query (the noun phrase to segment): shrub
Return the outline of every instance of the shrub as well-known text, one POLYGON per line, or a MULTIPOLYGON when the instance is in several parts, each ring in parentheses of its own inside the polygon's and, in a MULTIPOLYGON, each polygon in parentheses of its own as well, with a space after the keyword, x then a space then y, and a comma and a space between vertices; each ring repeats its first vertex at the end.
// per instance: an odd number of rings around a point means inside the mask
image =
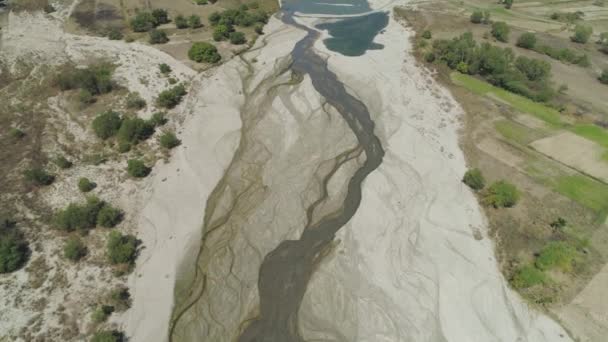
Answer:
POLYGON ((187 93, 184 86, 180 84, 168 89, 161 92, 158 96, 156 103, 159 107, 166 108, 173 108, 178 105, 181 101, 183 97, 187 93))
POLYGON ((113 331, 99 331, 95 333, 91 339, 91 342, 123 342, 125 341, 124 334, 115 330, 113 331))
POLYGON ((110 292, 109 298, 110 304, 114 307, 116 311, 125 311, 131 307, 131 298, 128 287, 117 287, 110 292))
POLYGON ((162 134, 159 139, 160 145, 164 148, 171 149, 180 145, 181 141, 176 137, 174 133, 167 131, 162 134))
POLYGON ((166 10, 162 9, 154 9, 151 14, 154 18, 154 21, 156 26, 168 23, 169 21, 168 14, 166 10))
POLYGON ((567 221, 563 218, 562 217, 558 217, 558 218, 550 223, 550 226, 555 229, 562 229, 567 225, 567 221))
POLYGON ((56 10, 52 4, 46 4, 44 7, 44 12, 48 14, 55 12, 56 10))
POLYGON ((209 15, 208 19, 212 26, 214 26, 218 24, 221 18, 221 16, 219 12, 213 12, 209 15))
POLYGON ((163 44, 169 41, 169 39, 167 36, 166 32, 162 30, 153 29, 149 31, 149 42, 152 44, 163 44))
POLYGON ((100 323, 105 322, 110 315, 111 315, 114 310, 115 309, 111 306, 106 305, 103 305, 99 306, 93 311, 92 316, 92 321, 95 323, 100 323))
POLYGON ((91 181, 87 178, 85 177, 83 177, 79 179, 78 183, 78 187, 80 191, 84 193, 92 191, 97 185, 96 183, 91 181))
POLYGON ((476 10, 471 14, 470 19, 470 21, 473 23, 477 24, 482 22, 483 18, 483 12, 480 10, 476 10))
POLYGON ((512 279, 512 283, 515 288, 521 288, 519 289, 528 288, 539 284, 543 284, 546 282, 546 278, 543 272, 535 267, 530 265, 526 265, 516 270, 516 271, 512 279))
POLYGON ((136 260, 138 240, 132 235, 124 235, 114 229, 109 235, 107 243, 107 253, 109 261, 113 264, 133 264, 136 260))
POLYGON ((9 136, 14 139, 20 139, 24 137, 25 137, 25 133, 20 129, 19 128, 11 127, 9 130, 9 136))
POLYGON ((138 32, 145 32, 150 30, 157 26, 156 19, 150 12, 144 11, 137 13, 135 17, 131 20, 130 24, 133 31, 138 32))
POLYGON ((537 81, 546 79, 550 74, 551 66, 548 62, 541 60, 528 58, 523 56, 519 56, 515 61, 515 67, 526 76, 527 79, 531 81, 537 81))
POLYGON ((489 205, 491 205, 496 208, 505 207, 510 207, 514 206, 517 202, 519 198, 519 193, 516 187, 512 184, 505 181, 499 181, 492 184, 487 190, 487 192, 484 197, 484 202, 489 205))
POLYGON ((516 45, 522 48, 528 49, 532 49, 535 47, 536 43, 536 38, 535 34, 530 32, 526 32, 519 36, 516 45))
POLYGON ((430 39, 432 38, 432 34, 430 30, 425 30, 422 34, 422 38, 426 39, 430 39))
POLYGON ((69 204, 66 208, 57 212, 53 220, 54 226, 65 231, 84 230, 93 228, 96 226, 98 213, 106 204, 105 202, 100 200, 96 197, 92 196, 87 199, 86 203, 82 204, 73 203, 69 204))
POLYGON ((127 171, 130 176, 138 178, 142 178, 147 176, 151 171, 151 168, 147 167, 144 163, 143 161, 136 159, 130 159, 127 163, 127 171))
POLYGON ((246 40, 244 33, 240 32, 232 32, 229 37, 231 44, 233 44, 238 45, 243 44, 247 41, 246 40))
POLYGON ((576 250, 566 242, 562 241, 551 241, 541 251, 536 260, 535 265, 541 270, 547 270, 555 268, 558 268, 565 272, 571 271, 576 255, 576 250))
POLYGON ((44 186, 52 184, 55 180, 55 176, 50 174, 43 169, 38 167, 33 167, 35 168, 28 169, 24 171, 25 180, 31 183, 35 184, 39 186, 44 186))
POLYGON ((154 133, 155 129, 153 124, 140 118, 136 117, 127 117, 123 120, 117 135, 119 143, 130 147, 131 144, 136 144, 142 141, 147 139, 154 133))
POLYGON ((256 33, 261 35, 264 34, 263 29, 264 25, 261 23, 256 23, 254 26, 254 30, 256 33))
POLYGON ((149 121, 152 124, 156 127, 162 126, 162 125, 166 124, 167 120, 165 117, 165 113, 161 112, 154 112, 149 121))
POLYGON ((198 5, 204 5, 208 4, 208 0, 195 0, 195 3, 198 5))
POLYGON ((201 22, 200 16, 196 15, 191 15, 188 19, 188 26, 191 28, 199 28, 203 26, 201 22))
POLYGON ((160 72, 164 75, 170 74, 172 70, 171 68, 168 64, 164 63, 160 63, 162 64, 159 64, 159 68, 160 72))
POLYGON ((505 22, 493 22, 492 27, 491 34, 499 41, 504 42, 508 42, 508 38, 510 30, 508 26, 505 22))
POLYGON ((480 170, 476 168, 468 170, 467 170, 462 180, 467 186, 474 190, 482 190, 485 185, 485 180, 480 170))
POLYGON ((72 167, 73 165, 73 163, 63 156, 57 156, 54 160, 54 162, 59 168, 64 169, 68 169, 72 167))
POLYGON ((574 35, 570 37, 572 41, 578 43, 583 44, 587 43, 593 31, 592 28, 593 27, 581 25, 576 25, 574 35))
POLYGON ((608 84, 608 69, 604 69, 598 78, 599 81, 604 84, 608 84))
POLYGON ((55 81, 61 90, 80 89, 84 89, 88 91, 93 95, 108 93, 113 89, 114 85, 111 79, 113 71, 111 65, 107 64, 99 64, 90 66, 84 69, 68 68, 59 73, 55 81))
POLYGON ((503 0, 503 2, 505 6, 506 9, 511 9, 511 8, 513 4, 513 0, 503 0))
POLYGON ((180 14, 181 15, 176 16, 174 20, 174 22, 176 26, 177 29, 183 29, 188 28, 188 21, 184 16, 180 14))
POLYGON ((98 115, 93 121, 92 126, 95 133, 101 139, 105 140, 113 136, 117 133, 121 126, 122 119, 120 117, 118 113, 111 111, 106 112, 98 115))
POLYGON ((12 272, 18 269, 24 265, 27 259, 29 251, 27 244, 22 234, 16 229, 15 222, 6 218, 0 217, 0 274, 12 272))
POLYGON ((198 62, 215 63, 220 61, 221 57, 218 52, 216 47, 209 43, 205 42, 197 42, 193 44, 188 53, 189 58, 194 61, 198 62))
POLYGON ((215 27, 213 34, 213 39, 216 41, 221 41, 225 39, 229 36, 231 30, 230 29, 227 25, 220 24, 215 27))
POLYGON ((123 39, 123 34, 120 29, 114 28, 108 32, 108 39, 111 40, 119 40, 123 39))
POLYGON ((86 255, 87 249, 82 240, 76 237, 70 237, 67 241, 63 248, 64 256, 68 259, 72 261, 78 261, 86 255))
POLYGON ((99 211, 97 215, 97 225, 103 227, 108 228, 112 228, 122 221, 123 217, 123 214, 121 210, 113 207, 106 203, 99 211))
POLYGON ((132 109, 139 109, 137 110, 144 108, 146 105, 146 101, 136 92, 131 92, 133 93, 129 93, 126 99, 126 104, 127 108, 132 109))

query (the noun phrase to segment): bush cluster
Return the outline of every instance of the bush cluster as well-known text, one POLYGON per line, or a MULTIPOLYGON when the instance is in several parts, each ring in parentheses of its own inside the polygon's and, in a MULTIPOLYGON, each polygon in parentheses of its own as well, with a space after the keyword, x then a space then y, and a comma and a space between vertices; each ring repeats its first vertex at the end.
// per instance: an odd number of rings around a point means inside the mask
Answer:
POLYGON ((608 69, 604 69, 598 78, 599 81, 604 84, 608 84, 608 69))
POLYGON ((130 109, 138 109, 136 110, 143 109, 146 105, 146 101, 136 92, 132 92, 127 95, 126 102, 126 107, 130 109))
POLYGON ((18 230, 14 221, 4 217, 0 217, 0 274, 12 272, 22 267, 25 263, 27 259, 29 251, 28 244, 19 230, 18 230))
POLYGON ((113 264, 134 264, 137 254, 137 247, 139 243, 137 239, 132 235, 124 235, 114 229, 109 235, 107 243, 107 254, 109 261, 113 264))
POLYGON ((131 177, 140 178, 146 177, 151 171, 150 167, 146 166, 144 162, 138 159, 131 159, 127 161, 127 171, 128 173, 131 177))
POLYGON ((470 21, 473 23, 478 24, 482 23, 485 24, 489 24, 490 22, 490 17, 491 15, 489 11, 485 10, 486 11, 478 10, 474 10, 470 17, 470 21))
POLYGON ((468 74, 481 76, 494 85, 537 101, 547 101, 551 99, 555 92, 550 86, 548 80, 550 72, 550 66, 540 61, 523 57, 516 59, 512 50, 508 48, 502 48, 494 46, 486 42, 478 45, 469 31, 458 37, 448 40, 434 40, 432 54, 424 57, 428 60, 437 60, 445 63, 452 69, 468 74))
MULTIPOLYGON (((118 113, 111 111, 97 115, 93 122, 93 129, 97 136, 104 140, 117 135, 119 152, 126 152, 130 150, 132 146, 136 145, 140 142, 147 139, 154 134, 156 126, 164 124, 166 121, 162 113, 155 113, 150 120, 144 120, 140 118, 127 116, 121 117, 118 113)), ((162 97, 163 104, 169 104, 174 103, 174 107, 181 99, 182 90, 184 94, 185 92, 182 85, 180 89, 170 89, 169 93, 159 95, 159 99, 162 97)))
POLYGON ((73 203, 69 204, 66 208, 61 210, 56 213, 53 219, 53 223, 56 228, 67 231, 84 230, 91 229, 100 226, 110 228, 115 226, 121 221, 123 216, 122 211, 91 195, 83 204, 73 203))
POLYGON ((65 245, 63 251, 66 258, 72 261, 78 261, 82 258, 87 254, 87 249, 85 245, 82 240, 77 237, 72 237, 67 240, 65 245))
POLYGON ((122 121, 121 117, 117 112, 111 111, 106 111, 95 118, 92 123, 92 127, 96 135, 101 139, 105 140, 113 136, 117 133, 120 128, 122 121))
POLYGON ((546 45, 537 45, 533 50, 539 53, 544 54, 554 59, 564 62, 578 65, 584 67, 590 66, 590 62, 587 55, 584 53, 579 54, 572 50, 567 48, 554 48, 550 46, 546 45))
POLYGON ((124 334, 121 332, 114 330, 111 331, 105 330, 101 331, 99 331, 94 334, 91 339, 91 342, 123 342, 126 340, 124 334))
POLYGON ((201 22, 200 16, 196 15, 192 15, 188 17, 187 18, 182 15, 178 15, 175 19, 175 24, 178 29, 193 28, 191 29, 199 28, 203 26, 201 22))
POLYGON ((72 167, 73 165, 74 164, 70 161, 64 156, 60 155, 61 156, 58 156, 53 160, 54 162, 59 168, 64 169, 68 169, 72 167))
MULTIPOLYGON (((170 109, 175 107, 180 103, 182 99, 187 93, 184 86, 181 84, 165 90, 160 93, 157 98, 156 103, 159 107, 166 108, 170 109)), ((200 43, 194 43, 193 48, 196 44, 200 43)))
POLYGON ((508 25, 504 22, 494 22, 492 25, 491 33, 493 37, 502 42, 508 42, 509 32, 510 34, 510 29, 508 25))
POLYGON ((167 131, 160 136, 159 140, 160 146, 167 149, 171 149, 180 145, 181 141, 177 138, 173 132, 167 131))
POLYGON ((66 68, 57 76, 56 81, 61 90, 80 89, 86 90, 92 95, 96 95, 108 93, 113 90, 114 84, 111 78, 113 71, 112 67, 108 64, 98 64, 83 69, 71 68, 66 68))
POLYGON ((250 11, 249 6, 243 5, 236 9, 228 9, 221 12, 214 12, 209 15, 209 22, 214 26, 222 24, 230 27, 235 26, 248 27, 258 23, 267 23, 268 19, 268 14, 261 10, 250 11))
POLYGON ((516 204, 519 199, 519 192, 516 187, 512 184, 505 181, 497 181, 489 186, 484 196, 483 200, 485 204, 490 205, 496 208, 508 207, 512 207, 516 204))
POLYGON ((165 63, 161 63, 160 65, 159 63, 159 72, 160 70, 161 74, 166 75, 170 74, 172 70, 170 66, 169 65, 165 63))
POLYGON ((476 168, 474 169, 467 170, 462 180, 463 182, 464 183, 472 189, 477 191, 483 189, 485 185, 485 180, 480 170, 476 168))
POLYGON ((229 36, 230 43, 236 45, 240 45, 246 43, 246 39, 244 33, 236 31, 235 32, 231 32, 229 36))
POLYGON ((125 117, 122 122, 118 131, 117 136, 120 152, 127 152, 133 145, 137 145, 138 143, 147 139, 154 134, 155 126, 152 122, 144 120, 138 117, 125 117))
POLYGON ((83 177, 79 179, 78 183, 78 187, 80 191, 84 193, 92 191, 97 185, 96 183, 91 181, 87 178, 85 177, 83 177))
POLYGON ((188 55, 191 60, 198 62, 203 62, 212 64, 220 61, 221 57, 217 50, 215 46, 207 42, 195 42, 189 50, 188 55))
POLYGON ((591 26, 580 25, 576 25, 575 28, 574 34, 570 37, 572 41, 578 43, 583 44, 587 43, 593 32, 593 30, 591 26))
POLYGON ((42 168, 38 167, 34 167, 24 171, 25 180, 30 183, 40 186, 45 186, 49 185, 53 183, 55 179, 54 175, 50 174, 42 168))
POLYGON ((156 9, 151 12, 147 11, 142 11, 136 14, 136 15, 130 22, 131 28, 136 32, 144 32, 152 30, 158 26, 169 22, 168 14, 166 10, 162 9, 156 9))
POLYGON ((550 15, 550 18, 553 20, 570 23, 572 23, 582 19, 584 17, 584 13, 580 11, 575 11, 577 12, 555 12, 550 15))
POLYGON ((94 323, 100 323, 105 322, 110 315, 114 312, 114 308, 112 306, 104 305, 100 305, 93 311, 92 315, 92 319, 94 323))
POLYGON ((149 31, 149 42, 152 44, 163 44, 169 41, 169 39, 165 31, 157 29, 153 29, 149 31))
POLYGON ((516 45, 519 47, 527 49, 534 49, 537 40, 535 34, 530 32, 526 32, 519 36, 516 45))

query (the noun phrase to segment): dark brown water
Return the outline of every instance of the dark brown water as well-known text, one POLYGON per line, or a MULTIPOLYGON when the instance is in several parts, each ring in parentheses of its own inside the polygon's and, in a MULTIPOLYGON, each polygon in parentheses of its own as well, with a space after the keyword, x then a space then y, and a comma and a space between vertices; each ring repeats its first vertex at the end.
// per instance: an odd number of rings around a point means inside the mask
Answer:
POLYGON ((260 300, 260 315, 247 326, 239 338, 240 342, 280 342, 303 341, 298 328, 298 312, 312 273, 322 251, 328 247, 334 239, 336 232, 340 229, 353 217, 361 202, 362 184, 366 177, 381 164, 384 154, 380 141, 374 133, 374 124, 366 107, 361 101, 350 95, 334 73, 328 69, 326 61, 316 54, 312 48, 313 43, 318 39, 318 33, 295 22, 290 13, 284 12, 283 19, 285 23, 307 31, 307 36, 297 43, 292 53, 293 62, 292 71, 309 75, 315 89, 340 113, 355 135, 366 156, 366 160, 349 181, 347 192, 343 205, 338 214, 321 220, 316 224, 306 227, 299 240, 288 240, 281 243, 273 251, 266 255, 260 268, 258 285, 260 300))

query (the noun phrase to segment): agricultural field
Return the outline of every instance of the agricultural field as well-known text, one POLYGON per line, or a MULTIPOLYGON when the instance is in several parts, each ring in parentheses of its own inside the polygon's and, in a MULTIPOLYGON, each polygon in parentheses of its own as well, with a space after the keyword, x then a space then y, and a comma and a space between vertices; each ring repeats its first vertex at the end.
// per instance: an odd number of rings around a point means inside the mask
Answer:
POLYGON ((608 255, 608 131, 605 123, 608 118, 607 86, 598 81, 598 75, 608 67, 608 56, 600 48, 601 33, 608 31, 608 8, 600 1, 515 1, 509 10, 505 5, 491 1, 446 1, 432 6, 420 5, 415 9, 404 9, 398 13, 418 32, 415 40, 418 61, 436 72, 435 77, 449 87, 466 112, 461 142, 471 167, 480 169, 487 182, 506 178, 521 190, 520 203, 507 211, 486 207, 486 213, 497 242, 496 251, 505 277, 533 305, 541 307, 564 324, 574 338, 584 341, 600 341, 608 332, 605 315, 608 309, 606 301, 594 301, 591 296, 598 296, 601 280, 606 278, 608 255), (518 94, 481 73, 477 75, 461 64, 450 68, 436 51, 441 51, 437 41, 459 37, 468 31, 479 46, 488 43, 493 46, 510 49, 514 60, 519 56, 541 61, 550 66, 546 85, 555 90, 549 100, 534 99, 522 92, 518 94), (545 51, 566 48, 586 58, 581 64, 551 57, 545 51), (577 24, 592 27, 593 33, 585 44, 571 40, 577 24), (508 36, 503 41, 493 34, 493 22, 504 21, 509 27, 508 36), (534 33, 537 48, 521 48, 519 37, 525 33, 534 33), (483 14, 479 23, 473 23, 472 15, 475 11, 483 14))

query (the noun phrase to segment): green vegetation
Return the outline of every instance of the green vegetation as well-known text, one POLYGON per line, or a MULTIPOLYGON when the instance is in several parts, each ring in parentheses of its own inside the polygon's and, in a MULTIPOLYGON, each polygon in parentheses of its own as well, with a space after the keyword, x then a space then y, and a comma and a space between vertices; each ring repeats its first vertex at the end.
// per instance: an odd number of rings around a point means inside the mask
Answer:
POLYGON ((109 301, 113 308, 117 311, 121 312, 126 310, 131 307, 131 298, 128 287, 117 287, 111 291, 109 297, 109 301))
POLYGON ((169 39, 165 31, 156 29, 153 29, 149 31, 149 43, 152 44, 163 44, 169 41, 169 39))
POLYGON ((87 249, 81 239, 77 237, 70 237, 67 241, 63 249, 64 256, 68 259, 72 261, 78 261, 84 257, 87 253, 87 249))
POLYGON ((514 275, 511 281, 514 287, 522 289, 531 287, 536 285, 545 284, 547 281, 547 279, 543 272, 531 265, 526 265, 516 270, 514 275))
POLYGON ((432 37, 432 32, 430 30, 426 30, 424 31, 423 31, 422 35, 421 35, 423 39, 431 39, 432 37))
POLYGON ((83 69, 79 69, 72 67, 65 68, 57 75, 56 82, 61 90, 80 89, 86 90, 93 95, 98 95, 111 92, 114 87, 114 83, 111 79, 113 71, 111 65, 102 63, 102 64, 93 65, 83 69))
POLYGON ((137 13, 135 17, 130 21, 131 28, 136 32, 144 32, 149 31, 155 28, 160 25, 168 22, 168 15, 166 11, 161 9, 156 9, 152 12, 144 11, 137 13))
POLYGON ((9 135, 12 139, 17 140, 22 139, 26 135, 21 129, 13 127, 12 126, 9 130, 9 135))
POLYGON ((157 127, 164 125, 167 121, 167 119, 165 117, 165 113, 161 112, 155 112, 151 117, 149 120, 149 122, 153 124, 156 128, 157 127))
POLYGON ((97 185, 96 183, 91 181, 87 178, 85 177, 83 177, 79 179, 78 183, 78 187, 80 191, 84 193, 92 191, 97 185))
POLYGON ((234 31, 234 29, 230 26, 224 24, 220 24, 214 27, 213 38, 216 41, 220 41, 224 40, 229 37, 230 33, 234 31))
POLYGON ((490 205, 496 208, 509 207, 513 207, 517 202, 519 198, 519 192, 516 187, 512 184, 502 180, 492 183, 484 195, 483 200, 484 204, 490 205))
POLYGON ((584 15, 584 13, 580 11, 575 11, 577 12, 555 12, 551 14, 550 18, 557 21, 569 23, 573 23, 582 19, 584 15))
POLYGON ((468 170, 467 170, 462 180, 463 182, 464 183, 472 189, 476 191, 483 189, 485 185, 485 180, 480 170, 476 168, 468 170))
POLYGON ((598 78, 599 81, 604 84, 608 84, 608 69, 604 69, 598 78))
POLYGON ((477 44, 469 31, 456 38, 449 40, 434 40, 433 45, 433 59, 446 63, 449 68, 473 75, 480 75, 493 84, 514 93, 522 95, 535 101, 548 101, 555 93, 548 82, 549 66, 543 62, 523 57, 516 59, 511 49, 494 46, 488 43, 477 44), (542 72, 538 76, 536 72, 542 72))
POLYGON ((260 35, 264 34, 263 30, 264 24, 260 23, 256 23, 254 26, 254 31, 258 34, 260 35))
POLYGON ((122 214, 120 210, 113 207, 96 197, 88 197, 85 203, 81 204, 73 203, 69 204, 66 208, 57 212, 54 217, 53 223, 56 228, 70 232, 77 230, 83 230, 91 229, 99 225, 107 227, 112 227, 119 223, 122 218, 122 214))
POLYGON ((492 24, 492 28, 491 33, 493 37, 502 42, 508 42, 509 32, 510 34, 510 29, 506 23, 504 22, 495 22, 492 24))
POLYGON ((184 16, 180 14, 174 18, 174 22, 176 26, 177 29, 185 29, 189 27, 188 22, 188 21, 184 16))
POLYGON ((572 267, 576 257, 576 250, 566 242, 562 241, 551 241, 542 250, 536 259, 535 266, 541 270, 549 270, 555 268, 557 268, 564 272, 568 272, 572 271, 572 267))
POLYGON ((64 169, 68 169, 72 167, 73 165, 74 164, 70 161, 64 156, 60 155, 61 156, 58 156, 53 160, 54 162, 59 168, 64 169))
MULTIPOLYGON (((194 2, 198 5, 204 5, 208 4, 208 0, 194 0, 194 2)), ((215 0, 211 1, 214 2, 215 2, 215 0)))
POLYGON ((167 64, 166 63, 162 63, 160 64, 159 65, 159 71, 164 75, 168 75, 172 71, 171 67, 167 64))
POLYGON ((533 101, 524 97, 496 87, 481 80, 475 78, 471 76, 458 73, 452 73, 451 76, 452 80, 477 94, 484 95, 492 95, 507 103, 517 110, 524 113, 528 113, 535 116, 551 125, 551 126, 558 127, 562 126, 559 112, 554 109, 542 104, 533 101))
POLYGON ((123 39, 123 34, 119 29, 115 28, 111 29, 110 29, 108 33, 108 39, 111 40, 119 40, 123 39))
POLYGON ((530 32, 526 32, 519 36, 516 45, 519 47, 527 49, 532 49, 535 47, 537 39, 535 34, 530 32))
POLYGON ((576 52, 570 49, 566 48, 554 48, 550 46, 546 45, 536 45, 533 50, 537 52, 548 56, 561 62, 574 64, 582 67, 586 67, 590 66, 589 57, 584 53, 577 54, 576 52))
POLYGON ((572 132, 587 139, 591 140, 608 149, 608 131, 602 127, 592 124, 578 124, 571 127, 570 128, 572 132))
POLYGON ((163 91, 159 94, 157 98, 156 103, 159 107, 166 108, 173 108, 179 104, 183 98, 187 93, 184 86, 181 84, 168 89, 163 91))
POLYGON ((128 151, 132 145, 137 145, 138 143, 147 139, 154 133, 155 127, 153 123, 137 117, 125 117, 122 122, 118 131, 117 136, 120 150, 124 152, 128 151))
POLYGON ((608 211, 608 185, 599 182, 584 176, 578 175, 574 175, 570 176, 559 176, 553 185, 555 191, 567 197, 596 212, 599 216, 599 220, 603 221, 608 211))
POLYGON ((245 43, 246 41, 246 39, 244 33, 236 31, 231 33, 230 32, 229 39, 231 44, 240 45, 245 43))
POLYGON ((50 174, 44 169, 37 167, 33 167, 35 168, 28 169, 24 171, 24 176, 26 181, 33 184, 40 186, 46 186, 51 184, 55 181, 55 176, 50 174))
POLYGON ((27 243, 23 236, 18 230, 14 221, 4 217, 0 217, 0 274, 12 272, 22 267, 25 263, 27 259, 29 251, 27 243))
POLYGON ((202 25, 200 16, 196 15, 192 15, 188 18, 187 23, 188 21, 188 26, 193 29, 202 27, 204 25, 202 25))
POLYGON ((512 6, 514 1, 512 0, 503 0, 502 2, 504 5, 506 9, 511 9, 512 6))
POLYGON ((130 159, 127 163, 127 171, 130 176, 137 178, 141 178, 145 177, 151 172, 151 168, 147 167, 144 163, 143 161, 136 159, 130 159))
POLYGON ((108 111, 98 115, 93 121, 92 126, 94 131, 97 136, 102 139, 105 140, 115 135, 119 130, 121 126, 122 120, 119 114, 113 111, 108 111))
POLYGON ((165 24, 169 22, 168 14, 166 10, 162 9, 153 9, 151 13, 154 18, 155 25, 160 25, 165 24))
POLYGON ((502 136, 508 140, 525 146, 540 137, 538 132, 524 125, 514 122, 510 120, 500 120, 495 123, 495 128, 502 136))
POLYGON ((490 22, 490 17, 491 15, 489 11, 476 10, 471 14, 470 19, 471 23, 479 24, 481 23, 485 24, 489 24, 490 22))
POLYGON ((592 33, 593 32, 592 27, 583 25, 576 25, 575 28, 574 35, 570 37, 572 41, 578 43, 583 44, 587 43, 592 33))
POLYGON ((107 253, 109 261, 113 264, 132 264, 136 261, 138 241, 133 235, 124 235, 114 229, 109 235, 107 243, 107 253))
POLYGON ((146 105, 146 101, 136 92, 131 92, 133 93, 129 93, 126 99, 126 107, 130 109, 138 109, 136 110, 143 109, 146 105))
POLYGON ((115 331, 99 331, 95 333, 92 337, 90 342, 124 342, 125 340, 124 334, 121 332, 115 331))
POLYGON ((102 323, 106 321, 109 316, 113 313, 114 309, 112 306, 104 305, 100 305, 102 306, 99 306, 93 311, 92 316, 92 321, 95 323, 102 323))
POLYGON ((177 138, 173 132, 167 131, 160 136, 159 140, 160 144, 163 148, 170 149, 171 149, 180 145, 181 141, 177 138))
POLYGON ((257 23, 267 23, 268 19, 268 14, 262 10, 250 11, 248 6, 242 6, 238 9, 230 9, 222 11, 221 13, 217 12, 213 12, 208 19, 212 26, 220 24, 226 25, 230 27, 235 26, 247 27, 252 26, 257 23))
POLYGON ((78 94, 78 100, 83 107, 85 107, 97 101, 91 92, 85 89, 81 89, 78 94))

